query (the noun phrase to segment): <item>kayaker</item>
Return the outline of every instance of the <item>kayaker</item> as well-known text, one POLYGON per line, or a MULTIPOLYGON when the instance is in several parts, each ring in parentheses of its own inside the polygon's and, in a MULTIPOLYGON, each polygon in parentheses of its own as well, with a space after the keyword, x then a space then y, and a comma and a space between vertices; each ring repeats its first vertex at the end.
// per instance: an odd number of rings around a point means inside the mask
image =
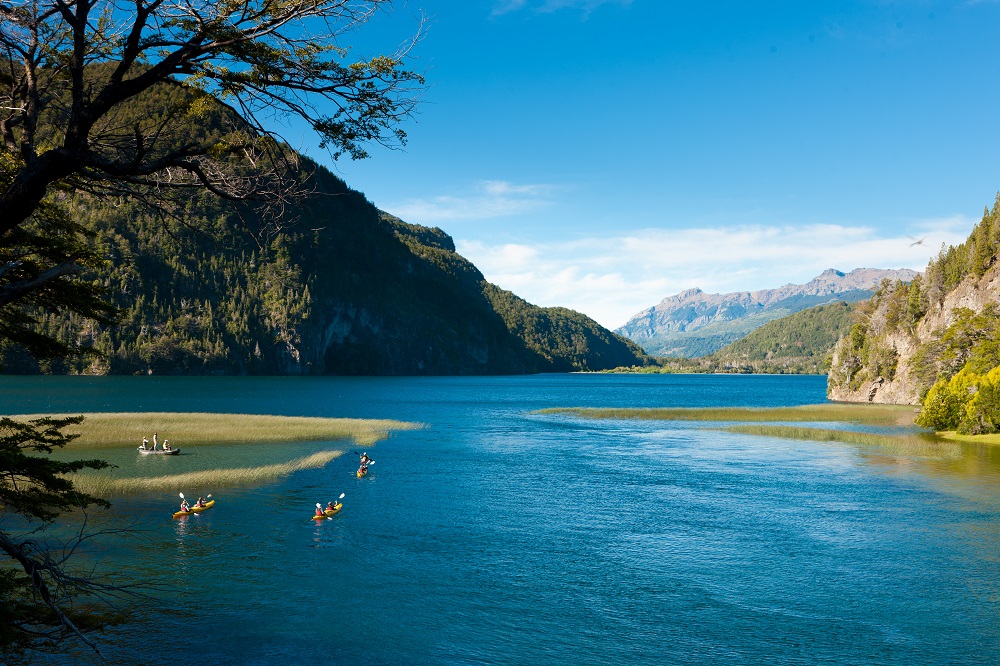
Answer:
POLYGON ((190 506, 187 501, 186 499, 182 499, 182 501, 180 505, 180 510, 183 512, 189 512, 190 510, 190 506))
POLYGON ((319 506, 317 506, 316 509, 316 516, 319 517, 325 517, 325 513, 323 509, 319 506))
MULTIPOLYGON (((201 508, 205 506, 205 503, 202 497, 199 497, 195 505, 197 507, 201 508)), ((166 446, 166 442, 165 440, 164 446, 166 446)))
POLYGON ((336 510, 336 506, 335 506, 334 502, 330 501, 332 502, 328 502, 326 509, 332 511, 336 510))
POLYGON ((363 452, 360 457, 360 464, 364 469, 373 461, 367 456, 366 452, 363 452))

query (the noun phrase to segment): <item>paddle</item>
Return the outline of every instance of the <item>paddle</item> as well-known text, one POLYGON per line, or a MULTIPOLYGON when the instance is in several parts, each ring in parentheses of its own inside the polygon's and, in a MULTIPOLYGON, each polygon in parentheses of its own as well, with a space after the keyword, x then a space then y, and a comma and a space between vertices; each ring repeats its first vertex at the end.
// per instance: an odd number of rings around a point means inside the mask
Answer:
MULTIPOLYGON (((183 500, 185 499, 184 494, 181 492, 179 492, 179 497, 183 500)), ((183 512, 184 513, 189 513, 187 512, 183 512)), ((179 512, 177 513, 183 513, 181 512, 179 512)), ((196 513, 195 515, 197 515, 196 513)))

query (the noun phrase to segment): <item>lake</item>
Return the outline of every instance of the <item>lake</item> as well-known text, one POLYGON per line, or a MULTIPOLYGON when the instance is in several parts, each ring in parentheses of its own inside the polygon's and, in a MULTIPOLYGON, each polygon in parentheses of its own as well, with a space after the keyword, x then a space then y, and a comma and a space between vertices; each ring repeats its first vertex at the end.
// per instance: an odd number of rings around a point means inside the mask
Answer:
MULTIPOLYGON (((911 452, 747 436, 710 430, 704 423, 597 421, 533 413, 540 408, 578 406, 777 406, 824 402, 825 378, 813 376, 571 375, 463 378, 310 378, 0 377, 0 413, 112 411, 200 411, 398 419, 426 423, 424 430, 402 432, 366 450, 377 461, 367 478, 357 480, 355 447, 341 443, 276 444, 240 454, 239 447, 195 447, 189 459, 227 455, 282 459, 339 446, 349 452, 321 469, 306 470, 263 487, 215 490, 216 508, 195 518, 171 521, 177 492, 117 498, 114 516, 141 529, 135 538, 89 554, 107 566, 167 585, 157 604, 145 604, 133 624, 98 638, 110 659, 132 663, 545 664, 877 663, 882 664, 994 663, 1000 643, 1000 458, 989 448, 949 444, 911 452), (344 508, 333 520, 309 521, 314 504, 343 494, 344 508)), ((136 455, 113 452, 125 472, 142 473, 136 455)))

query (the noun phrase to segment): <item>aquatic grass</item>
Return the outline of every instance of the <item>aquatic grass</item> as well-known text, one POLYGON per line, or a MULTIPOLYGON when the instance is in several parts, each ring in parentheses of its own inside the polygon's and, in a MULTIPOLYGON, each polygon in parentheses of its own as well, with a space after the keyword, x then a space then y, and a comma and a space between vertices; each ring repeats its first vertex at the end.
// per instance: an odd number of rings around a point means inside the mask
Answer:
MULTIPOLYGON (((160 441, 168 438, 176 449, 193 444, 237 444, 255 442, 296 442, 322 440, 351 440, 359 446, 369 445, 388 438, 392 432, 423 428, 423 424, 391 420, 278 416, 238 414, 150 412, 146 413, 84 413, 84 420, 82 424, 68 428, 67 432, 79 433, 80 437, 72 442, 67 449, 108 448, 127 445, 138 446, 144 436, 151 439, 154 432, 159 433, 160 441)), ((20 420, 37 418, 36 414, 11 417, 20 420)))
POLYGON ((822 442, 836 442, 878 448, 888 453, 940 457, 961 457, 961 446, 953 442, 948 442, 929 433, 898 435, 882 434, 843 430, 777 425, 737 425, 713 428, 713 430, 740 434, 798 440, 822 442))
POLYGON ((767 422, 846 422, 871 425, 911 425, 915 415, 912 407, 903 405, 831 403, 790 407, 766 408, 729 407, 695 408, 550 408, 537 411, 542 414, 562 414, 591 419, 706 421, 767 422))
POLYGON ((101 497, 133 494, 151 491, 213 488, 259 485, 304 469, 320 468, 341 455, 344 451, 321 451, 289 462, 256 467, 212 469, 164 476, 121 478, 106 474, 75 474, 67 476, 78 490, 101 497))

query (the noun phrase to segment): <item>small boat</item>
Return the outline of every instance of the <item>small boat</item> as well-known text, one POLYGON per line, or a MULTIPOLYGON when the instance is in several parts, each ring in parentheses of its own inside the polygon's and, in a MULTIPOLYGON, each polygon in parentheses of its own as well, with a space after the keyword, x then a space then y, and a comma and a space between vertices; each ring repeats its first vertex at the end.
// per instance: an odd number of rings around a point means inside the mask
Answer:
POLYGON ((357 470, 356 475, 358 478, 362 478, 366 475, 368 471, 367 467, 362 467, 357 470))
POLYGON ((173 518, 177 518, 191 515, 202 512, 213 507, 215 500, 211 500, 202 507, 193 506, 192 505, 188 511, 178 511, 173 514, 173 518))
POLYGON ((334 509, 326 509, 323 516, 317 515, 312 516, 312 520, 322 520, 331 517, 340 511, 342 507, 342 503, 336 504, 334 509))
POLYGON ((199 513, 209 509, 213 507, 215 500, 211 500, 206 502, 204 506, 200 507, 193 505, 191 507, 191 512, 195 513, 199 513))
POLYGON ((174 448, 166 450, 162 449, 153 450, 151 449, 145 449, 139 448, 138 451, 141 455, 175 455, 179 454, 180 450, 179 448, 174 449, 174 448))

